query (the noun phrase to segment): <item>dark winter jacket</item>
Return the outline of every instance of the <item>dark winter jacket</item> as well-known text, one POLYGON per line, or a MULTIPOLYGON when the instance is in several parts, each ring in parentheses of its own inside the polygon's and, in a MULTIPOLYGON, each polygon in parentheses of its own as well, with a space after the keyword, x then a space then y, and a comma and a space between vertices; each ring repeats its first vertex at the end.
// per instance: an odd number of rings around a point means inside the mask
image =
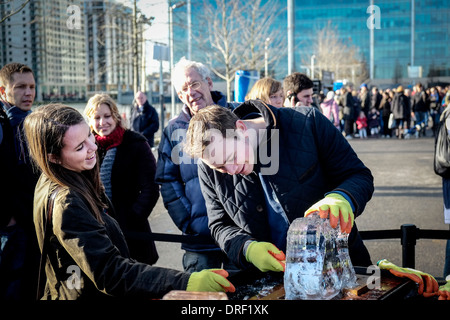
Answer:
MULTIPOLYGON (((162 135, 158 151, 158 158, 156 176, 156 182, 161 185, 161 194, 166 208, 174 223, 185 234, 194 235, 211 236, 208 227, 208 220, 203 196, 201 192, 198 177, 197 161, 183 154, 181 141, 184 140, 191 116, 188 108, 185 104, 182 110, 178 117, 170 120, 162 135)), ((189 251, 220 251, 218 247, 211 238, 207 243, 195 244, 182 243, 182 248, 189 251)), ((230 108, 234 108, 234 104, 227 102, 225 96, 217 91, 212 91, 211 93, 214 102, 218 105, 230 108)))
POLYGON ((18 224, 19 224, 25 229, 28 234, 34 230, 34 227, 32 223, 33 201, 34 189, 39 177, 39 175, 33 167, 29 155, 28 148, 23 129, 23 122, 27 115, 31 113, 31 111, 25 111, 15 106, 11 106, 6 112, 12 128, 15 150, 16 169, 14 173, 14 178, 20 189, 20 200, 17 207, 14 207, 14 216, 18 224))
POLYGON ((428 98, 426 92, 422 90, 415 93, 412 98, 412 105, 413 103, 412 110, 415 112, 428 112, 429 110, 428 98))
POLYGON ((345 120, 349 120, 353 121, 357 118, 356 114, 357 115, 359 111, 355 110, 355 98, 353 97, 351 92, 346 92, 341 96, 339 106, 340 104, 343 108, 343 119, 345 120))
POLYGON ((367 115, 371 107, 371 99, 370 95, 368 91, 366 91, 361 95, 360 100, 361 98, 361 110, 367 115))
POLYGON ((2 168, 2 176, 0 184, 0 200, 3 205, 0 211, 0 228, 7 226, 15 212, 12 210, 8 210, 8 208, 17 208, 17 206, 20 201, 21 193, 16 191, 20 190, 16 185, 17 181, 16 170, 17 165, 15 156, 14 137, 13 130, 6 114, 0 103, 0 168, 2 168), (9 206, 5 205, 9 202, 9 206))
POLYGON ((396 93, 393 99, 391 107, 391 111, 393 114, 395 119, 401 120, 402 119, 408 119, 409 114, 411 109, 410 103, 410 99, 405 95, 404 96, 403 92, 399 92, 397 93, 396 93))
POLYGON ((154 145, 154 134, 158 131, 159 127, 159 119, 158 114, 155 108, 147 101, 143 105, 142 113, 138 110, 138 106, 134 106, 131 117, 131 127, 133 130, 142 134, 146 137, 150 146, 153 147, 154 145))
MULTIPOLYGON (((156 160, 144 136, 130 130, 126 130, 124 134, 122 143, 118 146, 113 165, 111 174, 112 200, 115 210, 115 218, 119 223, 124 232, 130 231, 137 232, 151 232, 148 218, 159 198, 159 187, 155 182, 156 160)), ((151 264, 155 263, 158 258, 156 248, 153 242, 149 242, 127 239, 129 249, 133 258, 139 261, 151 264)), ((99 148, 100 163, 102 163, 106 151, 99 148)))
POLYGON ((371 107, 374 107, 378 110, 379 109, 382 98, 382 96, 378 91, 374 94, 372 94, 371 99, 371 107))
MULTIPOLYGON (((347 141, 328 119, 314 108, 307 107, 293 108, 282 108, 266 107, 260 102, 253 100, 246 102, 233 111, 240 118, 255 112, 261 113, 270 131, 266 144, 272 153, 272 161, 261 161, 262 156, 269 153, 258 153, 258 163, 254 166, 262 173, 262 168, 269 168, 279 163, 277 173, 266 176, 290 222, 297 218, 302 217, 307 209, 331 191, 342 191, 351 199, 355 208, 355 218, 362 213, 374 190, 373 179, 370 171, 359 159, 347 141)), ((211 169, 200 161, 199 168, 199 177, 208 212, 209 224, 213 237, 234 263, 243 268, 250 266, 243 254, 243 248, 246 241, 252 239, 259 241, 271 241, 264 193, 258 175, 254 172, 249 175, 230 175, 211 169)), ((371 265, 370 257, 360 237, 355 224, 350 237, 349 242, 351 258, 355 265, 371 265)))
MULTIPOLYGON (((45 269, 47 278, 43 299, 62 300, 86 300, 91 302, 107 296, 140 298, 159 297, 171 290, 186 290, 189 274, 167 269, 152 266, 130 259, 125 239, 118 224, 109 214, 114 213, 111 204, 107 212, 102 214, 104 225, 97 221, 82 196, 74 191, 63 187, 56 196, 51 223, 51 232, 45 269)), ((47 215, 47 204, 49 196, 56 187, 45 175, 41 175, 36 188, 34 214, 34 218, 39 245, 42 251, 45 223, 47 215)))

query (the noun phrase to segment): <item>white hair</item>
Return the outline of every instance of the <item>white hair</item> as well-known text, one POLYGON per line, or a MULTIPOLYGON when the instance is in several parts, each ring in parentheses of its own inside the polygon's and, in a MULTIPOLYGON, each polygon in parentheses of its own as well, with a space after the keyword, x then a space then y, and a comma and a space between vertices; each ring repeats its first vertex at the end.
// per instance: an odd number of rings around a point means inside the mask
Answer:
POLYGON ((202 63, 188 60, 183 56, 179 61, 174 67, 172 71, 172 83, 177 93, 182 89, 181 88, 184 83, 185 75, 186 70, 193 69, 201 76, 203 81, 207 81, 207 78, 211 78, 210 70, 202 63))

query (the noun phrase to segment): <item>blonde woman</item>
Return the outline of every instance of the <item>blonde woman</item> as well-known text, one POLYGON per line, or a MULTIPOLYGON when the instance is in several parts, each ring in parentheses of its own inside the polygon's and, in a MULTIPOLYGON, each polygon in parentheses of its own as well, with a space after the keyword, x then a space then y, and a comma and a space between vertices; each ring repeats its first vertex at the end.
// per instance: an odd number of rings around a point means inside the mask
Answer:
POLYGON ((91 129, 97 142, 100 167, 100 177, 105 187, 105 191, 115 208, 116 218, 125 234, 132 258, 150 264, 154 264, 158 258, 157 250, 153 242, 143 242, 127 238, 127 231, 151 233, 148 218, 159 197, 159 188, 155 181, 156 161, 147 140, 142 134, 126 129, 116 104, 114 100, 107 94, 95 94, 87 103, 85 111, 91 129))
POLYGON ((267 77, 261 79, 256 82, 250 91, 246 96, 246 100, 255 99, 259 99, 263 101, 268 104, 272 105, 278 108, 283 106, 284 99, 284 95, 282 86, 281 82, 277 81, 272 78, 267 77))

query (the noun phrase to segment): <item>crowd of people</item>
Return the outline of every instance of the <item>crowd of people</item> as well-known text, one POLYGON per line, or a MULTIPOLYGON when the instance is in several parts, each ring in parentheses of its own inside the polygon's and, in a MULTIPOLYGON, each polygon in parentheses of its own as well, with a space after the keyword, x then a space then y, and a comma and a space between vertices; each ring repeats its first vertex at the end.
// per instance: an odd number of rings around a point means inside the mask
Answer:
POLYGON ((406 139, 424 137, 428 135, 435 136, 440 116, 450 101, 450 86, 433 86, 425 89, 422 84, 418 83, 410 88, 398 87, 381 90, 376 87, 369 88, 367 84, 363 83, 357 92, 352 86, 346 86, 333 92, 329 91, 325 97, 322 93, 314 96, 314 103, 335 125, 349 139, 357 137, 363 139, 370 138, 391 138, 406 139))
POLYGON ((286 76, 282 83, 270 78, 261 79, 255 84, 244 103, 230 102, 221 92, 214 90, 210 71, 203 63, 182 59, 173 67, 172 83, 183 105, 181 111, 163 128, 157 158, 153 155, 154 135, 159 126, 157 113, 143 92, 137 92, 128 129, 114 101, 108 94, 95 94, 87 103, 83 114, 68 105, 53 103, 32 109, 35 96, 34 73, 27 65, 12 62, 0 69, 0 168, 5 168, 0 187, 1 202, 9 203, 14 210, 0 212, 0 300, 28 300, 33 298, 78 300, 109 297, 158 298, 171 290, 234 292, 235 288, 227 279, 228 275, 244 270, 252 272, 284 272, 287 228, 293 220, 317 211, 335 228, 349 234, 349 253, 354 265, 367 266, 373 264, 356 226, 355 219, 362 214, 374 191, 373 176, 345 139, 357 136, 391 136, 392 131, 400 138, 406 138, 413 124, 423 136, 430 117, 449 101, 440 89, 430 89, 429 95, 418 85, 410 95, 400 87, 393 92, 373 89, 371 96, 365 84, 357 94, 349 86, 328 94, 322 101, 313 95, 313 82, 306 75, 296 72, 286 76), (203 240, 193 244, 183 243, 183 271, 152 266, 159 258, 154 242, 148 240, 151 233, 148 218, 160 196, 172 220, 182 232, 203 240))

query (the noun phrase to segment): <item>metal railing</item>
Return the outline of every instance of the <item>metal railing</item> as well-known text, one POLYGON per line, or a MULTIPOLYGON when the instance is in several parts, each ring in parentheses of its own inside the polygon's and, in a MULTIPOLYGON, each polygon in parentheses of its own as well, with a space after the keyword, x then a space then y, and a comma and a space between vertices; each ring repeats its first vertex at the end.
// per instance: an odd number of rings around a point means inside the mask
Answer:
MULTIPOLYGON (((400 243, 402 247, 402 267, 415 268, 415 247, 418 239, 429 239, 450 240, 450 230, 439 230, 421 229, 412 224, 402 224, 400 228, 401 229, 381 230, 359 231, 360 235, 363 240, 400 239, 400 243)), ((209 243, 214 243, 211 237, 175 234, 159 233, 127 232, 124 233, 126 237, 138 240, 149 241, 175 242, 192 244, 209 243)))
POLYGON ((386 230, 360 231, 359 232, 363 240, 370 240, 393 239, 399 239, 402 246, 402 267, 415 268, 415 247, 418 239, 431 239, 450 240, 450 230, 439 230, 421 229, 412 224, 402 224, 400 229, 386 230))

